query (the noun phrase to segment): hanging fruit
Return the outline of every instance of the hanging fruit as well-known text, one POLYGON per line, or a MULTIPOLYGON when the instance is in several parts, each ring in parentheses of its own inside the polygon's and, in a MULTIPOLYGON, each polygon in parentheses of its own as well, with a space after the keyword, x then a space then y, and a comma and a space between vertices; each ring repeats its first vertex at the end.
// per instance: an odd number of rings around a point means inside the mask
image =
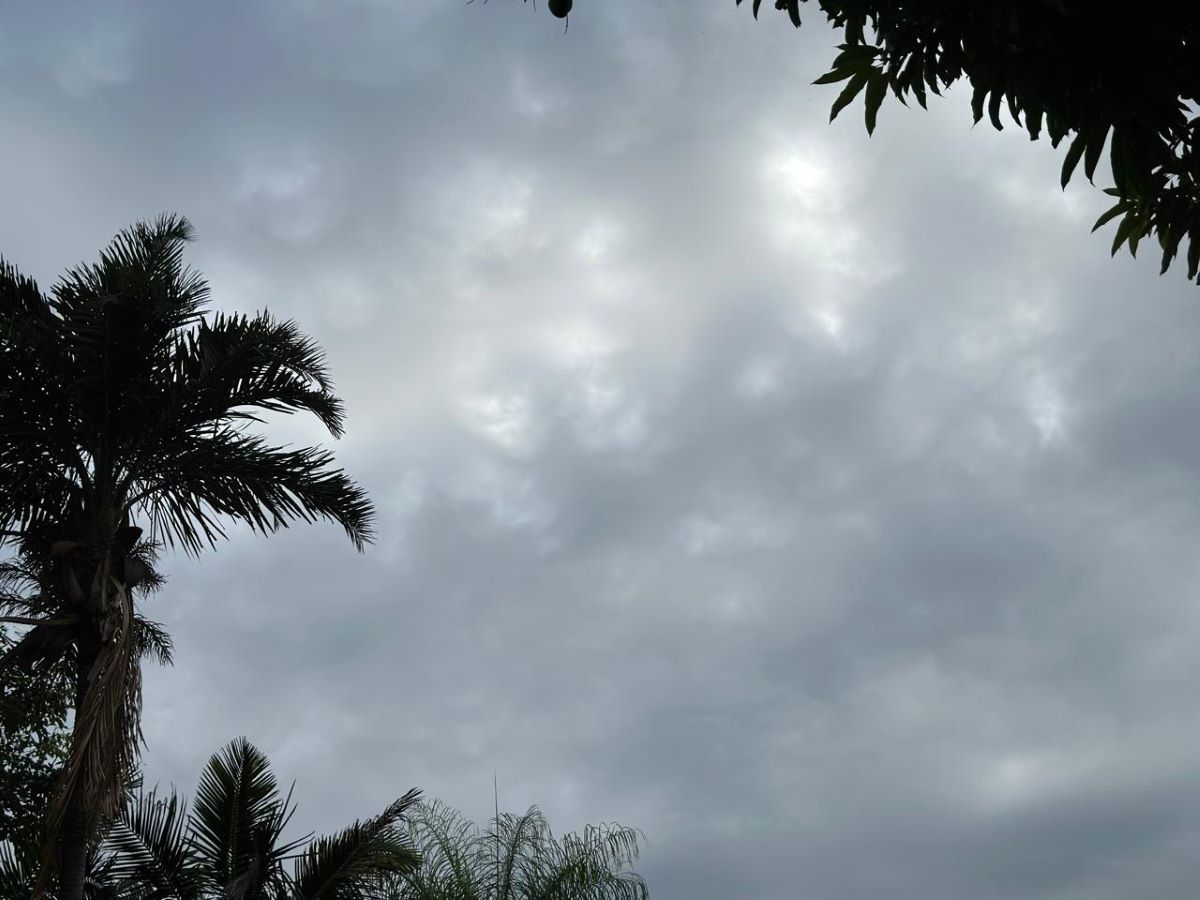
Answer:
POLYGON ((548 0, 548 7, 552 15, 558 18, 566 18, 571 11, 574 0, 548 0))

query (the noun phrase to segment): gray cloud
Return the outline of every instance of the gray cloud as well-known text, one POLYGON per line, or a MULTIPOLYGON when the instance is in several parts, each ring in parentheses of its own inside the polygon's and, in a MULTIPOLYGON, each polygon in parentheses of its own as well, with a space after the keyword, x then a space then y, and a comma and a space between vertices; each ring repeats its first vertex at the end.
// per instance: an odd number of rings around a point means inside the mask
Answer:
MULTIPOLYGON (((359 558, 332 528, 298 529, 263 541, 237 531, 217 555, 171 562, 171 584, 147 609, 176 635, 178 665, 147 676, 148 774, 189 787, 207 753, 245 733, 294 779, 304 826, 334 827, 415 784, 486 819, 494 770, 507 809, 539 802, 560 829, 613 818, 648 832, 643 868, 657 897, 861 897, 894 890, 935 898, 1178 896, 1188 877, 1196 834, 1197 733, 1188 716, 1200 623, 1193 599, 1197 469, 1195 296, 1180 277, 1155 278, 1153 261, 1108 260, 1104 240, 1085 236, 1104 198, 1083 186, 1057 191, 1055 153, 1014 133, 971 129, 961 95, 922 113, 888 107, 870 141, 852 110, 827 127, 828 91, 812 87, 834 39, 818 25, 798 34, 714 2, 708 16, 617 0, 580 4, 568 34, 524 4, 396 3, 78 6, 70 16, 26 8, 4 35, 0 100, 14 136, 3 149, 10 216, 0 228, 2 252, 42 280, 93 252, 121 225, 170 207, 191 215, 201 235, 192 259, 211 279, 219 306, 294 316, 325 346, 352 419, 338 453, 381 506, 380 543, 359 558)), ((308 423, 282 421, 274 432, 294 441, 320 439, 308 423)))

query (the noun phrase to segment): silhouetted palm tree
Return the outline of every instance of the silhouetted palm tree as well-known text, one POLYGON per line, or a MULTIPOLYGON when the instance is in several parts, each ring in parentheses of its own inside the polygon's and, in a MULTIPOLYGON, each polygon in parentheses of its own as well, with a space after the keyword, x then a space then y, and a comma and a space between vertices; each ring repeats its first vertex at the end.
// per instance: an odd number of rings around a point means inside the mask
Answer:
POLYGON ((359 549, 370 538, 373 513, 366 496, 321 449, 274 447, 247 429, 266 412, 310 412, 338 437, 343 425, 343 405, 333 393, 321 350, 292 324, 268 316, 205 315, 209 289, 202 277, 182 264, 182 253, 193 232, 185 218, 166 216, 122 231, 94 264, 71 268, 47 295, 5 261, 0 263, 0 540, 14 541, 42 588, 33 607, 0 596, 11 622, 32 626, 4 664, 19 661, 28 666, 66 664, 73 667, 77 697, 71 754, 48 816, 42 887, 56 870, 63 900, 80 900, 88 848, 116 815, 138 751, 140 712, 139 654, 147 648, 131 592, 153 578, 147 561, 154 544, 178 545, 193 555, 223 537, 222 518, 240 521, 264 533, 298 520, 328 519, 340 524, 359 549))
POLYGON ((402 879, 392 879, 388 900, 648 900, 648 890, 642 878, 630 869, 637 859, 639 831, 615 825, 587 826, 581 834, 569 833, 556 839, 540 810, 533 806, 522 816, 506 814, 495 820, 487 831, 480 831, 473 823, 440 802, 416 806, 409 818, 409 833, 422 858, 418 870, 402 879))

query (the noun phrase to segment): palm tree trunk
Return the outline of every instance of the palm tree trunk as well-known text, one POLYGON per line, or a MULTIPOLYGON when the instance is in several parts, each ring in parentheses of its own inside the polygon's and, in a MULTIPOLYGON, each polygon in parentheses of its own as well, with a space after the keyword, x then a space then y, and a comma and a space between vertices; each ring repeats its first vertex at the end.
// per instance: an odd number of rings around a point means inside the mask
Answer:
MULTIPOLYGON (((84 892, 89 838, 87 823, 87 816, 81 784, 77 783, 69 802, 63 826, 59 851, 59 866, 60 900, 82 900, 84 892)), ((84 707, 98 650, 98 640, 92 629, 85 627, 78 642, 77 653, 75 727, 78 727, 81 712, 84 707)))

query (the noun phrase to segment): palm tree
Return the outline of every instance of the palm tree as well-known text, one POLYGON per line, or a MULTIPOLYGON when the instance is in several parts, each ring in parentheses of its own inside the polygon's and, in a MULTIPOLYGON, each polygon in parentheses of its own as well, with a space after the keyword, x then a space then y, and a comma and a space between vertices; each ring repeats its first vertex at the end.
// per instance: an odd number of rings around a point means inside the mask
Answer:
MULTIPOLYGON (((266 756, 242 737, 212 756, 203 771, 191 810, 175 792, 162 799, 153 791, 138 795, 122 807, 101 848, 89 861, 87 897, 132 900, 368 900, 379 898, 384 877, 402 877, 416 870, 420 857, 408 842, 400 823, 420 795, 412 789, 377 816, 356 822, 334 835, 285 841, 282 835, 295 810, 289 795, 282 796, 266 756)), ((0 888, 12 885, 14 897, 33 880, 15 852, 0 856, 0 888)))
POLYGON ((389 900, 649 900, 645 881, 631 869, 638 855, 639 831, 617 825, 586 826, 582 834, 569 833, 556 839, 541 812, 533 806, 522 816, 506 814, 494 820, 489 830, 483 832, 456 811, 439 802, 417 805, 409 819, 409 833, 422 858, 419 868, 407 877, 391 879, 389 900))
POLYGON ((343 429, 343 406, 333 392, 321 349, 292 323, 263 314, 207 316, 208 286, 199 274, 183 265, 181 253, 194 232, 185 218, 165 216, 121 231, 95 263, 72 268, 47 295, 9 264, 0 260, 0 541, 14 541, 23 559, 33 561, 42 590, 34 606, 3 602, 4 621, 30 627, 2 664, 70 666, 77 694, 71 751, 49 811, 40 892, 56 874, 63 900, 81 900, 88 849, 116 816, 137 756, 140 732, 139 649, 146 646, 131 592, 151 578, 147 550, 160 543, 195 555, 224 536, 222 520, 237 520, 268 533, 297 520, 327 519, 340 524, 358 549, 371 539, 373 512, 366 495, 339 469, 325 449, 275 447, 248 429, 267 412, 311 412, 337 437, 343 429))

